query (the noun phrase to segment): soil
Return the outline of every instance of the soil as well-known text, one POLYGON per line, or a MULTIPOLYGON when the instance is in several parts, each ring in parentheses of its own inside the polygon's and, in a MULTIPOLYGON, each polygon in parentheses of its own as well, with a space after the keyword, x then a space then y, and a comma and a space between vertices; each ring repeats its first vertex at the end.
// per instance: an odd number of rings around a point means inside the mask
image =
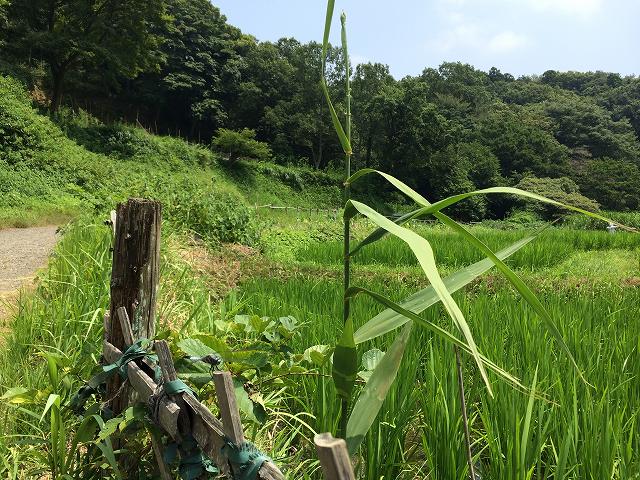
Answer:
POLYGON ((0 329, 2 329, 2 321, 8 314, 10 310, 10 305, 21 287, 27 287, 32 285, 37 270, 46 265, 48 257, 57 241, 57 226, 45 226, 19 229, 15 228, 0 230, 0 329))

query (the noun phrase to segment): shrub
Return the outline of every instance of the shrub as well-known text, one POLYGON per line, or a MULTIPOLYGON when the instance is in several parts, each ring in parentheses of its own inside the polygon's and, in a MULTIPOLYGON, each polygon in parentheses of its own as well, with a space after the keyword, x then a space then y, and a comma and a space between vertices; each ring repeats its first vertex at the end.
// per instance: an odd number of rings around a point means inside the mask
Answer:
MULTIPOLYGON (((597 211, 600 205, 596 201, 586 197, 581 194, 577 184, 572 180, 566 177, 554 178, 540 178, 530 175, 523 178, 516 186, 517 188, 546 197, 559 202, 581 208, 590 211, 597 211)), ((515 204, 522 208, 535 213, 539 215, 543 218, 551 218, 557 215, 561 210, 553 205, 539 203, 541 202, 518 199, 515 204)))
POLYGON ((218 130, 216 135, 212 141, 212 147, 219 152, 227 155, 227 163, 232 164, 243 158, 262 160, 269 160, 271 157, 271 151, 269 147, 266 143, 255 140, 255 131, 247 128, 237 131, 222 128, 218 130))
POLYGON ((229 192, 219 191, 208 189, 195 185, 190 185, 185 181, 175 189, 175 193, 167 198, 160 199, 165 203, 168 219, 178 227, 194 232, 208 241, 229 243, 234 242, 252 244, 255 240, 254 217, 250 208, 244 204, 240 196, 229 192))

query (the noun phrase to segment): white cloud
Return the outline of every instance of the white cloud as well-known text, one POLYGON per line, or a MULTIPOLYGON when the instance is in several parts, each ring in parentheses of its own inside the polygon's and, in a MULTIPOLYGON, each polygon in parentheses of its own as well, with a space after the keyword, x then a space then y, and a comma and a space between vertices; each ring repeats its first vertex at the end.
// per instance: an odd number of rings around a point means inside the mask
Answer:
POLYGON ((359 64, 365 64, 369 62, 370 61, 367 57, 360 55, 356 54, 352 54, 351 56, 350 54, 350 60, 353 68, 355 69, 355 66, 359 64))
POLYGON ((509 53, 519 49, 527 45, 528 41, 527 37, 523 35, 510 31, 505 31, 500 33, 499 33, 490 38, 486 44, 489 50, 494 53, 509 53))
POLYGON ((488 51, 494 54, 504 54, 511 53, 525 47, 530 43, 528 37, 522 34, 507 30, 493 33, 486 28, 460 18, 456 21, 444 32, 440 36, 429 43, 430 48, 446 53, 458 50, 481 50, 488 51))
POLYGON ((536 10, 561 13, 563 14, 576 15, 583 17, 590 17, 598 13, 604 5, 604 0, 526 0, 526 3, 536 10))
POLYGON ((438 49, 446 52, 463 47, 471 47, 478 44, 480 42, 481 32, 479 28, 473 24, 461 23, 454 26, 449 29, 433 42, 433 46, 438 49))

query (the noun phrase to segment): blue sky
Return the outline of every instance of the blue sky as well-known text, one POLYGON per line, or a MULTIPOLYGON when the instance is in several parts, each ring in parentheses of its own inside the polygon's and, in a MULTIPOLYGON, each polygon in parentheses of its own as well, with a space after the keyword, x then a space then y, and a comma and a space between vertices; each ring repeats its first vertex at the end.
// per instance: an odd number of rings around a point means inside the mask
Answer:
MULTIPOLYGON (((388 64, 394 76, 417 75, 426 67, 436 67, 444 61, 462 61, 484 70, 493 66, 517 76, 525 74, 540 74, 549 69, 588 71, 601 70, 640 75, 640 30, 637 26, 640 15, 640 0, 337 0, 332 36, 333 43, 339 42, 339 12, 344 9, 348 16, 348 31, 351 56, 354 62, 376 61, 388 64)), ((276 40, 282 37, 294 37, 302 41, 321 40, 326 4, 325 0, 212 0, 232 23, 261 40, 276 40)))

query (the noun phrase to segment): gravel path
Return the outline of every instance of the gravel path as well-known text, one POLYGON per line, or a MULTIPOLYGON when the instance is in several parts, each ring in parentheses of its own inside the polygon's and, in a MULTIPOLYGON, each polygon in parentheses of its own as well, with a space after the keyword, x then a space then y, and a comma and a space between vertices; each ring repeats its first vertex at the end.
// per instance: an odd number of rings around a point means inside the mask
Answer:
POLYGON ((15 228, 0 230, 0 295, 6 294, 18 288, 23 284, 33 279, 35 272, 46 264, 48 257, 57 241, 56 232, 57 226, 47 226, 19 229, 15 228))

